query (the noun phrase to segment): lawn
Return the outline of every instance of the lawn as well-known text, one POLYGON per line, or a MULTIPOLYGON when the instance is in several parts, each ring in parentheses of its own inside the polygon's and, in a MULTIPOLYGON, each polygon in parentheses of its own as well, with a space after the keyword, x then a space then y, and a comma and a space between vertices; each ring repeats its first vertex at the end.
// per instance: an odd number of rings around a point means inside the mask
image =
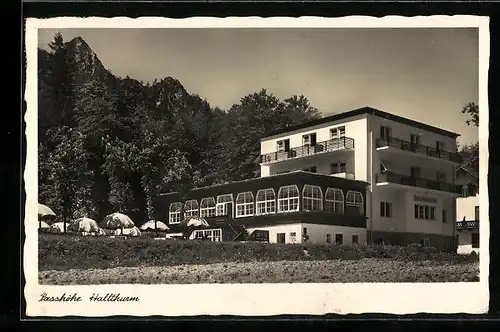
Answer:
POLYGON ((82 237, 66 235, 40 234, 39 239, 39 275, 41 284, 102 284, 135 283, 147 284, 158 283, 276 283, 307 282, 423 282, 478 281, 479 265, 477 257, 438 252, 434 249, 415 246, 404 247, 376 245, 345 246, 339 245, 291 245, 281 244, 190 241, 158 240, 139 238, 82 237))

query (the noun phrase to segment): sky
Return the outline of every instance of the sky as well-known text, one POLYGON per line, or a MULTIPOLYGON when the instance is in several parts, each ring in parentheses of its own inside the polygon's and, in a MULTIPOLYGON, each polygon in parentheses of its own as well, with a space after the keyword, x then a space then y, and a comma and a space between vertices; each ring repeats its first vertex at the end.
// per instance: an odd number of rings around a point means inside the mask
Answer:
POLYGON ((239 102, 240 98, 263 88, 282 99, 294 95, 303 95, 326 116, 368 106, 462 134, 458 140, 461 145, 478 141, 478 128, 466 125, 467 116, 459 112, 467 102, 478 102, 478 30, 473 28, 366 29, 350 28, 308 29, 166 29, 86 29, 39 29, 39 47, 45 48, 59 30, 66 42, 79 35, 87 42, 108 70, 119 76, 128 76, 146 82, 170 76, 179 80, 187 91, 207 99, 211 106, 226 109, 239 102))

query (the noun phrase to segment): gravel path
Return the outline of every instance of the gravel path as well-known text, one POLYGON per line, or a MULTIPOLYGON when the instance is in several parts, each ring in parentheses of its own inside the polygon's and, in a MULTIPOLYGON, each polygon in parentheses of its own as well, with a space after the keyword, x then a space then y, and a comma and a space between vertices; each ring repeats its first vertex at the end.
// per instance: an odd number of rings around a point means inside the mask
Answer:
POLYGON ((40 284, 65 285, 112 284, 130 283, 149 284, 227 283, 287 283, 310 282, 324 283, 345 282, 445 282, 478 281, 479 268, 477 263, 451 265, 429 261, 419 262, 405 262, 389 260, 369 259, 347 261, 338 260, 322 261, 290 261, 235 263, 226 263, 202 265, 185 265, 158 267, 120 267, 105 269, 97 269, 57 271, 39 271, 40 284))

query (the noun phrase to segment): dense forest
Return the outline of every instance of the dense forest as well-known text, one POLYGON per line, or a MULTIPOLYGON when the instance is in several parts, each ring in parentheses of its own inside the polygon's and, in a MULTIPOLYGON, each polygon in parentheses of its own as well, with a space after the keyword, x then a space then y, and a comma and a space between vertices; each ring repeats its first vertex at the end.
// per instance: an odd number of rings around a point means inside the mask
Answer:
POLYGON ((227 110, 211 107, 207 100, 187 92, 178 80, 168 77, 146 84, 129 77, 117 77, 108 71, 85 41, 78 37, 66 43, 60 33, 56 34, 47 51, 38 49, 38 135, 39 201, 53 208, 61 221, 85 216, 98 220, 112 212, 123 212, 138 222, 159 218, 157 196, 162 191, 177 191, 185 194, 191 188, 260 176, 259 159, 260 139, 272 131, 322 116, 305 97, 294 95, 281 100, 264 89, 242 97, 239 102, 227 110))

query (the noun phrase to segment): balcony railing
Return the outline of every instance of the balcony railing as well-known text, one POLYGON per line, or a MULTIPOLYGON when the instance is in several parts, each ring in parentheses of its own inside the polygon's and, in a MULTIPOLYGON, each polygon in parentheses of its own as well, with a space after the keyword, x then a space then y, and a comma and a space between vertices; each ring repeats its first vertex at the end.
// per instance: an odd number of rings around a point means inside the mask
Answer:
POLYGON ((471 220, 469 221, 460 221, 456 222, 456 229, 462 230, 463 229, 478 229, 479 227, 479 220, 471 220))
POLYGON ((422 145, 418 145, 414 143, 397 138, 392 137, 388 140, 379 138, 376 140, 376 144, 377 148, 384 147, 391 147, 405 151, 408 151, 437 158, 454 162, 461 163, 461 158, 459 154, 447 151, 437 149, 422 145))
POLYGON ((397 174, 390 172, 384 172, 376 175, 376 183, 383 183, 385 182, 410 186, 416 187, 436 190, 449 192, 459 194, 461 194, 461 186, 457 185, 434 180, 424 179, 405 175, 397 174))
POLYGON ((317 142, 315 146, 309 145, 304 145, 297 147, 292 148, 288 151, 280 151, 272 152, 267 154, 261 155, 261 163, 266 163, 297 158, 328 152, 339 150, 350 149, 354 149, 354 139, 347 137, 341 137, 343 138, 332 139, 327 141, 317 142))

